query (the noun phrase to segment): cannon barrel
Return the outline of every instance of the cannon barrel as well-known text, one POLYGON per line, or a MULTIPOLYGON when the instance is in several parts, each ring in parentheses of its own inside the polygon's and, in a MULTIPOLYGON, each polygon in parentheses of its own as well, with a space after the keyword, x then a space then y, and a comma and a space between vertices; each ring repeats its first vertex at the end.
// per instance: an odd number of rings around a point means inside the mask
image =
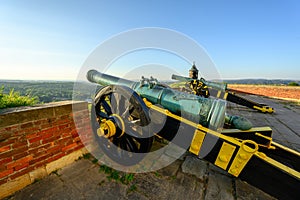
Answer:
MULTIPOLYGON (((228 84, 224 83, 209 81, 205 80, 204 78, 200 78, 201 83, 202 82, 209 87, 219 90, 224 91, 227 89, 227 85, 228 84)), ((173 74, 172 77, 172 79, 180 81, 189 82, 195 80, 197 80, 192 78, 191 78, 173 74)))
MULTIPOLYGON (((153 104, 158 104, 162 106, 173 113, 186 118, 197 123, 215 130, 222 128, 225 120, 225 115, 226 101, 219 99, 214 99, 206 98, 195 95, 182 92, 165 87, 157 83, 157 80, 152 78, 146 80, 143 76, 141 81, 137 82, 132 81, 120 78, 110 75, 99 72, 95 70, 90 70, 87 74, 87 79, 91 82, 99 84, 104 86, 111 85, 117 85, 126 86, 130 88, 139 94, 143 98, 145 98, 153 104)), ((240 118, 236 118, 232 124, 237 128, 243 130, 249 129, 252 126, 250 122, 244 121, 240 123, 240 118)), ((230 121, 230 117, 226 116, 226 121, 230 121)))

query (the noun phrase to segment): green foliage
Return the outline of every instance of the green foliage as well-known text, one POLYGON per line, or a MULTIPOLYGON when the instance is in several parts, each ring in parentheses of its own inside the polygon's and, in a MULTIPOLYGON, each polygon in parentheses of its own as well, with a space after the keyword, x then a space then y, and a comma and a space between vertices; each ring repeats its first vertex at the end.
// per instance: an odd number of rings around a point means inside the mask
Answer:
POLYGON ((86 159, 90 159, 91 158, 91 154, 89 153, 85 153, 87 154, 83 154, 83 158, 86 159))
POLYGON ((92 161, 93 165, 94 164, 98 163, 98 159, 94 158, 92 161))
POLYGON ((290 82, 289 81, 288 86, 298 86, 300 85, 296 82, 290 82))
POLYGON ((8 94, 5 94, 4 91, 4 87, 3 85, 0 89, 0 109, 7 108, 23 106, 29 106, 34 105, 38 103, 38 99, 39 98, 30 96, 30 94, 23 96, 18 92, 15 92, 14 89, 11 89, 8 94))
POLYGON ((118 171, 113 170, 107 177, 109 180, 116 180, 116 181, 120 180, 120 176, 118 171))
POLYGON ((123 174, 125 175, 121 176, 120 181, 124 184, 128 184, 128 183, 133 181, 134 179, 134 174, 130 173, 128 174, 123 174))
POLYGON ((162 177, 162 175, 156 171, 154 172, 155 176, 160 177, 162 177))
POLYGON ((136 184, 133 184, 128 188, 127 193, 129 193, 137 190, 137 188, 136 184))
POLYGON ((105 173, 105 174, 109 174, 112 173, 112 168, 109 167, 105 165, 101 165, 99 171, 101 171, 105 173))
POLYGON ((0 85, 5 85, 4 93, 9 93, 9 92, 12 88, 23 96, 31 95, 33 96, 37 96, 39 101, 45 103, 56 101, 67 100, 71 100, 72 98, 73 88, 74 82, 44 81, 1 81, 0 79, 0 85))
POLYGON ((134 174, 130 173, 129 174, 127 173, 120 172, 109 167, 105 165, 100 165, 100 167, 99 171, 102 172, 103 172, 108 175, 107 178, 109 180, 113 180, 121 182, 123 184, 128 184, 134 180, 134 174))

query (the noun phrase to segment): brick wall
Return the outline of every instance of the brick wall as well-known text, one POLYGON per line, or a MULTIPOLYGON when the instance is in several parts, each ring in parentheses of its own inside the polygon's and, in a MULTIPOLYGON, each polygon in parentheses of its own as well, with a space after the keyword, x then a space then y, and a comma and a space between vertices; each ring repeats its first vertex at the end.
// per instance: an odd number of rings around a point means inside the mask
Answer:
POLYGON ((0 194, 4 190, 2 186, 11 182, 25 175, 29 176, 27 183, 31 182, 40 177, 50 173, 54 170, 68 162, 63 158, 69 155, 73 155, 71 159, 75 159, 82 154, 84 146, 79 136, 86 139, 89 138, 91 129, 89 125, 89 116, 87 108, 87 103, 83 102, 73 102, 67 101, 48 104, 36 107, 12 109, 0 112, 0 194), (72 106, 76 106, 76 111, 72 113, 72 106), (74 122, 74 117, 76 120, 78 126, 76 129, 74 122), (65 163, 58 164, 60 159, 65 163), (50 165, 56 161, 55 165, 50 165))

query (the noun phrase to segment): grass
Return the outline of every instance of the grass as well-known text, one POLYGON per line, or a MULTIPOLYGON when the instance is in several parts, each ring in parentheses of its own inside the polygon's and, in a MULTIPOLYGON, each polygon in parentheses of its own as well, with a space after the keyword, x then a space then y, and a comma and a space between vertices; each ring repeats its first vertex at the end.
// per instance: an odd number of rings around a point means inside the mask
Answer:
POLYGON ((126 173, 115 170, 105 165, 100 165, 99 171, 102 172, 103 172, 108 175, 107 178, 109 181, 114 180, 123 184, 127 185, 134 180, 134 174, 130 173, 126 173))
POLYGON ((137 190, 137 186, 134 184, 133 184, 128 188, 127 193, 129 193, 137 190))
POLYGON ((91 158, 91 154, 89 153, 85 153, 87 154, 83 154, 83 158, 86 159, 90 159, 91 158))
POLYGON ((0 109, 7 108, 17 107, 22 106, 30 106, 34 105, 38 103, 38 98, 36 97, 32 97, 29 95, 25 96, 21 96, 19 92, 15 92, 14 89, 11 89, 9 93, 10 94, 4 94, 3 89, 4 91, 4 87, 3 85, 0 89, 0 109))
POLYGON ((155 176, 160 178, 161 176, 162 178, 162 175, 156 171, 154 173, 155 176))

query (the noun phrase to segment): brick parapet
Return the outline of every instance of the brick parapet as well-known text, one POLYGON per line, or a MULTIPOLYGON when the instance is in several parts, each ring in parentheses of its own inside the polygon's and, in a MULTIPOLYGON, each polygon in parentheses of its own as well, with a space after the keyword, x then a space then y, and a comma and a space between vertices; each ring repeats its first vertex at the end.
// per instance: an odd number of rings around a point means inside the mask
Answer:
MULTIPOLYGON (((84 146, 79 135, 86 139, 90 138, 91 129, 89 121, 89 116, 88 107, 86 102, 75 102, 68 101, 52 103, 33 107, 28 107, 13 109, 2 110, 0 113, 0 189, 2 184, 8 184, 27 174, 29 174, 37 170, 46 169, 46 174, 51 173, 48 169, 55 169, 48 165, 59 160, 75 152, 82 151, 84 146), (73 118, 80 119, 80 123, 75 124, 73 118)), ((34 181, 34 177, 29 180, 34 181)))

